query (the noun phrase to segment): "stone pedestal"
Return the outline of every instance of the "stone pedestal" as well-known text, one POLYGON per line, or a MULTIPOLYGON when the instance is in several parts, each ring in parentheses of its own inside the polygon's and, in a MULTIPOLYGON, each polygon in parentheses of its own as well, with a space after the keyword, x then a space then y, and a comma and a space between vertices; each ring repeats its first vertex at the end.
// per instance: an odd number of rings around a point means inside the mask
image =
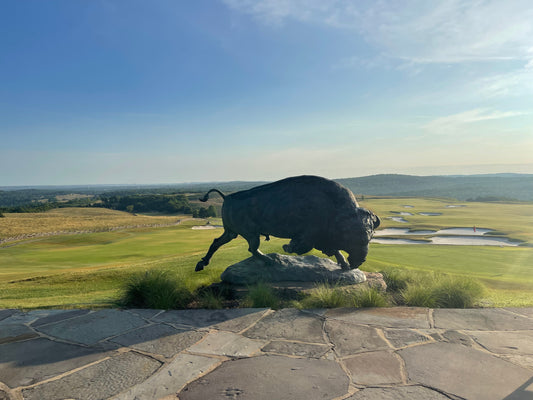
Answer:
POLYGON ((361 283, 366 281, 366 276, 360 269, 348 270, 344 270, 336 263, 329 259, 316 257, 311 255, 305 256, 291 256, 272 253, 267 255, 267 261, 255 257, 251 257, 229 267, 222 273, 221 277, 222 283, 239 286, 255 284, 259 282, 272 284, 292 282, 308 283, 312 284, 325 282, 333 284, 344 285, 352 285, 361 283))

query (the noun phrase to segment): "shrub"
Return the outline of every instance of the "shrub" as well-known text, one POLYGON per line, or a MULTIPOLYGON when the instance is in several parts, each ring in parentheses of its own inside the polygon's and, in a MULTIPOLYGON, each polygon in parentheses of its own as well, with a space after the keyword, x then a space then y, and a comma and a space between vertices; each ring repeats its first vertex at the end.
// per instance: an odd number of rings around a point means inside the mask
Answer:
POLYGON ((280 307, 281 302, 279 298, 276 294, 273 288, 263 283, 259 283, 255 285, 248 288, 249 291, 246 297, 244 304, 249 307, 256 308, 260 308, 267 307, 271 308, 276 309, 280 307))
POLYGON ((192 294, 184 285, 175 278, 171 277, 166 271, 150 270, 145 272, 134 275, 126 282, 123 295, 120 303, 124 306, 128 307, 162 309, 174 309, 185 308, 192 299, 192 294))

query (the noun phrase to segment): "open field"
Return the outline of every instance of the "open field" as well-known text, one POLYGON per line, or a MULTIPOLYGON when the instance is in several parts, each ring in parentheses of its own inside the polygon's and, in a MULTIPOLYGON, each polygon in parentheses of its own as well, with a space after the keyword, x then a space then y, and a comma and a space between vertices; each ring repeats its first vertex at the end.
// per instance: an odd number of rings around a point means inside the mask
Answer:
POLYGON ((174 216, 160 216, 134 215, 129 213, 102 208, 61 208, 39 213, 6 213, 4 218, 0 219, 0 244, 4 242, 36 236, 55 235, 65 233, 71 233, 103 231, 125 227, 154 226, 159 225, 172 225, 182 218, 174 216))
MULTIPOLYGON (((179 225, 163 227, 153 226, 113 230, 114 227, 149 225, 169 225, 181 218, 177 216, 135 216, 125 213, 101 209, 62 209, 40 214, 10 214, 0 220, 0 238, 14 230, 26 235, 43 232, 74 231, 102 231, 93 233, 65 234, 6 243, 0 249, 0 307, 92 307, 113 305, 119 295, 122 284, 132 273, 152 268, 173 270, 191 289, 217 281, 220 274, 228 265, 249 256, 246 242, 239 238, 222 247, 215 255, 206 270, 198 273, 193 272, 196 262, 204 255, 212 240, 221 234, 221 229, 193 230, 192 226, 206 223, 198 220, 185 220, 179 225)), ((361 268, 368 270, 378 270, 392 266, 424 271, 435 271, 474 277, 481 280, 489 289, 482 305, 511 306, 533 306, 533 204, 454 203, 449 201, 421 199, 370 199, 365 200, 362 205, 375 211, 382 219, 382 227, 408 227, 414 229, 432 229, 475 226, 494 229, 501 235, 524 242, 522 246, 510 248, 484 246, 392 245, 372 244, 367 262, 361 268), (386 218, 404 210, 415 215, 407 216, 408 224, 399 223, 386 218), (440 216, 421 216, 419 212, 439 212, 440 216), (467 207, 450 208, 445 206, 462 204, 467 207), (407 210, 404 205, 414 206, 407 210)), ((283 252, 281 246, 287 241, 274 238, 269 242, 261 242, 262 252, 283 252)))

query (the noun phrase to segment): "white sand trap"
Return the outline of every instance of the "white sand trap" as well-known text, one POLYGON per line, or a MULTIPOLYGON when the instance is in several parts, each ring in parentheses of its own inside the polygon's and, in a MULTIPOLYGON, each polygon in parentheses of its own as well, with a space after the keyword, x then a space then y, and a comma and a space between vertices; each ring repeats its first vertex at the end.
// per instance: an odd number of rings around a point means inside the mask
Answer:
POLYGON ((404 208, 414 208, 414 206, 410 205, 403 205, 404 208))
POLYGON ((374 236, 377 237, 387 236, 406 235, 431 235, 436 233, 436 231, 424 230, 419 230, 411 231, 407 228, 384 228, 386 229, 379 230, 375 232, 374 236))
POLYGON ((486 246, 515 247, 519 243, 513 242, 506 238, 473 236, 434 236, 436 237, 431 237, 429 241, 395 238, 378 237, 371 240, 372 243, 385 244, 406 244, 410 245, 417 244, 452 245, 486 246))
POLYGON ((443 245, 469 245, 476 246, 480 245, 491 246, 518 246, 518 243, 512 242, 508 239, 504 238, 490 237, 462 236, 451 236, 445 237, 437 236, 432 238, 432 244, 443 245))
POLYGON ((399 214, 403 216, 412 216, 413 214, 409 212, 400 212, 399 214))
POLYGON ((371 240, 372 243, 385 244, 429 244, 431 243, 427 241, 417 240, 408 239, 388 238, 375 238, 371 240))
POLYGON ((447 228, 437 231, 436 234, 441 235, 450 235, 473 236, 480 236, 484 235, 484 234, 492 231, 491 229, 479 228, 473 229, 475 228, 460 227, 462 228, 447 228))
POLYGON ((402 223, 407 223, 408 221, 401 217, 389 217, 391 220, 402 223))
POLYGON ((190 229, 197 230, 202 230, 217 229, 222 228, 222 226, 214 225, 204 225, 202 226, 194 226, 190 229))
POLYGON ((466 205, 447 205, 446 208, 457 208, 466 207, 466 205))
POLYGON ((426 212, 420 212, 419 215, 428 216, 438 216, 442 215, 442 213, 426 212))

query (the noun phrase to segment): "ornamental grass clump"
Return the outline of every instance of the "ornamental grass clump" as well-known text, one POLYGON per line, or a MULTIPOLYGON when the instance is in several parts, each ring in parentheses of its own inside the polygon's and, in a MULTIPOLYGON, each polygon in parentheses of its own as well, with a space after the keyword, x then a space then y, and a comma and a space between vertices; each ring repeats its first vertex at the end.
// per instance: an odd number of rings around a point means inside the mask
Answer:
POLYGON ((272 287, 264 283, 259 283, 255 285, 248 288, 248 293, 245 299, 244 304, 245 306, 255 308, 269 308, 276 309, 280 308, 281 303, 281 299, 277 295, 272 287))
POLYGON ((437 307, 444 308, 470 308, 474 306, 476 302, 484 294, 484 288, 482 284, 470 278, 464 277, 457 277, 445 276, 433 285, 433 295, 435 299, 437 307))
POLYGON ((393 292, 397 292, 406 289, 409 282, 411 282, 414 278, 412 272, 410 275, 409 271, 396 268, 389 268, 381 271, 383 278, 387 286, 387 290, 393 292))
POLYGON ((177 309, 186 308, 192 299, 192 295, 185 285, 166 271, 154 270, 149 270, 145 272, 133 275, 125 284, 123 296, 120 302, 124 307, 139 308, 166 309, 177 309))
POLYGON ((312 308, 327 308, 350 307, 349 300, 347 293, 341 289, 338 285, 333 285, 324 281, 324 283, 317 283, 312 291, 310 291, 309 295, 302 299, 300 303, 301 307, 305 309, 312 308))
POLYGON ((436 305, 436 301, 433 292, 432 288, 426 285, 414 284, 408 284, 406 288, 401 291, 400 302, 402 304, 415 307, 423 307, 434 308, 436 305))
POLYGON ((386 295, 376 288, 370 287, 359 289, 350 293, 351 302, 353 307, 359 308, 380 307, 384 307, 391 306, 386 295))
POLYGON ((474 306, 484 293, 484 286, 480 283, 472 278, 457 276, 452 276, 441 274, 429 274, 424 278, 416 279, 409 283, 405 289, 400 291, 399 302, 406 305, 411 306, 434 308, 469 308, 474 306))

